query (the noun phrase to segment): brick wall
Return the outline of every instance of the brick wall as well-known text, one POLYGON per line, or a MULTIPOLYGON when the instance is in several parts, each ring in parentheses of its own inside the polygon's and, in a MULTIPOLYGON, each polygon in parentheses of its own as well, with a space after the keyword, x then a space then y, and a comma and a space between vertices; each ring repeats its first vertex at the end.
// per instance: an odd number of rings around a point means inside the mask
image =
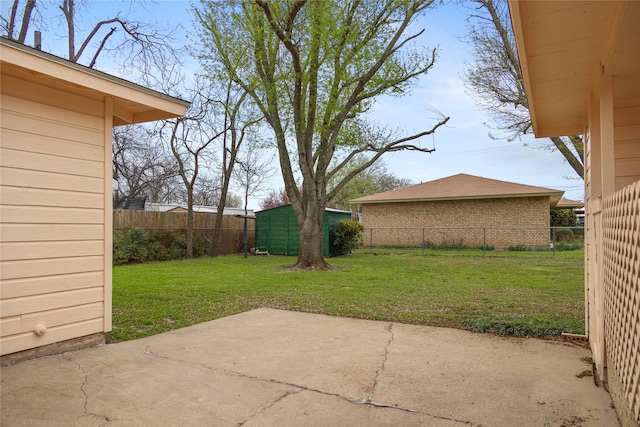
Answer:
POLYGON ((486 227, 487 244, 494 246, 547 246, 549 242, 549 201, 548 197, 529 197, 490 199, 456 200, 368 204, 362 204, 362 221, 366 229, 375 229, 375 235, 365 233, 365 244, 370 244, 366 239, 373 238, 373 245, 421 245, 423 237, 429 244, 440 245, 482 245, 485 237, 481 228, 486 227), (446 230, 436 230, 432 228, 449 228, 446 230), (432 229, 423 231, 418 228, 432 229))

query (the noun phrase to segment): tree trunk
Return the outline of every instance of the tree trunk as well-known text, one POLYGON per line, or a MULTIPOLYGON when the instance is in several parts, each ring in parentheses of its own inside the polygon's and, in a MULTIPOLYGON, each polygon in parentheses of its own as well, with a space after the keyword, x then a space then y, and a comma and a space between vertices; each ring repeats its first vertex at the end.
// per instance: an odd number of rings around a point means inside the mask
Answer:
POLYGON ((312 270, 327 269, 333 268, 325 260, 322 249, 323 237, 322 226, 324 211, 324 204, 308 203, 305 217, 302 225, 300 228, 300 248, 297 263, 291 267, 298 269, 312 270))
POLYGON ((210 246, 210 256, 214 257, 219 255, 222 250, 221 242, 222 232, 223 209, 220 209, 220 205, 219 203, 216 215, 212 239, 210 246))
POLYGON ((569 148, 563 140, 559 137, 550 137, 551 140, 557 149, 558 149, 574 170, 580 177, 580 178, 584 179, 584 166, 581 161, 569 148))
POLYGON ((193 225, 194 221, 193 202, 193 188, 189 188, 187 198, 188 198, 187 207, 187 219, 186 242, 186 259, 193 259, 193 225))
POLYGON ((225 175, 220 195, 220 199, 217 206, 217 210, 214 227, 212 241, 210 246, 211 256, 214 257, 222 254, 223 250, 222 241, 222 227, 224 211, 226 203, 230 178, 230 172, 225 175))

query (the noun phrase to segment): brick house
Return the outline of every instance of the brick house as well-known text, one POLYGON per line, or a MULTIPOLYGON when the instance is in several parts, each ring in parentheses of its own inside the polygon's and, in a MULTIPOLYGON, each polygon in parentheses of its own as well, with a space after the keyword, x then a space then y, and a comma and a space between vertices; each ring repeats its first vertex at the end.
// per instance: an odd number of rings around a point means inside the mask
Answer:
POLYGON ((534 246, 549 246, 549 211, 560 201, 563 191, 496 180, 464 174, 453 176, 355 199, 350 202, 362 206, 362 222, 366 229, 375 229, 375 235, 365 232, 365 244, 369 244, 372 238, 374 245, 417 244, 421 237, 415 235, 416 229, 426 228, 429 234, 426 238, 428 244, 473 246, 487 244, 500 248, 519 245, 534 246), (414 237, 407 237, 413 232, 414 237))

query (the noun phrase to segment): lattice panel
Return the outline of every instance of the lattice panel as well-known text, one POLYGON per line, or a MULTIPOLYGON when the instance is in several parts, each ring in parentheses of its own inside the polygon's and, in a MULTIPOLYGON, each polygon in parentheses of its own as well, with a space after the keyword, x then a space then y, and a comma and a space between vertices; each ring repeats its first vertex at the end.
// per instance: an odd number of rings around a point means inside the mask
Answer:
POLYGON ((636 419, 640 420, 640 328, 640 180, 608 197, 604 201, 602 230, 603 234, 603 273, 605 293, 605 331, 608 365, 608 369, 614 369, 621 382, 625 394, 631 409, 635 415, 636 419))

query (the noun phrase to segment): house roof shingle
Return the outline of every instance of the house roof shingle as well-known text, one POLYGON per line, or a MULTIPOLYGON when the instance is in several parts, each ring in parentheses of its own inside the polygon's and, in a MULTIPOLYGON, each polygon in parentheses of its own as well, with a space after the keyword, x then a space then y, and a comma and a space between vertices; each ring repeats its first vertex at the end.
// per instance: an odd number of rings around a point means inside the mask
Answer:
POLYGON ((558 209, 566 209, 583 208, 585 205, 585 203, 581 201, 571 200, 572 199, 561 198, 555 207, 558 209))
POLYGON ((351 200, 351 203, 359 204, 376 203, 405 202, 463 199, 496 198, 516 197, 549 196, 551 206, 555 205, 561 198, 563 191, 540 187, 520 184, 475 176, 466 174, 459 174, 390 191, 375 194, 351 200))

